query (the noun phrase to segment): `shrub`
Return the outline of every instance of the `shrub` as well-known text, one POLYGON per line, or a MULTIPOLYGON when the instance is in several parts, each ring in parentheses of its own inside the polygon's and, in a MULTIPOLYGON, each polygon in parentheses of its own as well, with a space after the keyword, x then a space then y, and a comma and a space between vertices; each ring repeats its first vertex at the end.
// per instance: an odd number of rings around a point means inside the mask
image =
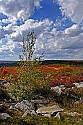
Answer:
POLYGON ((32 57, 34 53, 35 48, 34 47, 36 39, 36 38, 33 31, 31 32, 29 32, 27 36, 27 40, 26 41, 23 37, 23 51, 22 49, 23 55, 20 55, 20 60, 19 65, 16 76, 15 76, 14 83, 13 83, 8 87, 10 87, 9 89, 12 93, 13 94, 17 97, 19 97, 20 100, 25 99, 30 99, 36 96, 37 95, 43 95, 48 94, 47 93, 49 86, 49 81, 50 83, 49 76, 47 79, 44 75, 44 74, 37 71, 36 72, 36 67, 40 65, 41 63, 41 58, 42 58, 44 53, 42 53, 37 59, 37 57, 33 59, 32 58, 32 57), (17 81, 15 81, 16 78, 17 81))

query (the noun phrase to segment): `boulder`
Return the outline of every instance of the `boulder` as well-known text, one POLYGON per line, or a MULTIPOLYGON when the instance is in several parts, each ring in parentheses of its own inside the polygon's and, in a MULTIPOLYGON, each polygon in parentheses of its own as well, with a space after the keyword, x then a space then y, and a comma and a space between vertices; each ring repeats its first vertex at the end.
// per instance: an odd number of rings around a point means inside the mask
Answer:
POLYGON ((18 103, 15 105, 15 109, 16 108, 20 110, 25 112, 25 111, 29 109, 30 108, 26 105, 22 103, 18 103))
POLYGON ((0 113, 0 119, 6 119, 11 116, 8 115, 10 114, 5 113, 0 113))
POLYGON ((31 116, 37 116, 37 112, 36 114, 35 110, 32 110, 31 112, 31 116))
POLYGON ((43 114, 50 114, 49 117, 50 115, 53 116, 51 115, 58 113, 56 112, 60 112, 64 110, 63 109, 56 105, 52 105, 54 106, 47 106, 49 107, 44 106, 40 108, 36 111, 37 113, 38 114, 46 116, 43 114))
POLYGON ((22 118, 26 117, 29 113, 30 115, 30 110, 26 110, 26 111, 22 116, 22 118))
POLYGON ((32 106, 32 103, 27 100, 24 100, 19 103, 19 102, 15 105, 15 109, 16 108, 20 110, 25 112, 27 110, 31 110, 32 106))
POLYGON ((58 113, 54 116, 60 119, 61 117, 61 116, 60 112, 56 112, 58 113))
POLYGON ((57 86, 55 87, 51 87, 51 89, 52 91, 58 93, 56 94, 61 95, 62 92, 61 87, 57 86))
POLYGON ((72 83, 78 88, 83 88, 83 82, 78 82, 80 83, 72 83))
POLYGON ((13 105, 12 104, 9 108, 9 110, 19 110, 13 105))
POLYGON ((50 119, 51 115, 52 114, 42 114, 42 116, 49 117, 50 119))
POLYGON ((20 102, 24 104, 26 104, 24 105, 30 106, 31 104, 29 100, 24 100, 20 102))

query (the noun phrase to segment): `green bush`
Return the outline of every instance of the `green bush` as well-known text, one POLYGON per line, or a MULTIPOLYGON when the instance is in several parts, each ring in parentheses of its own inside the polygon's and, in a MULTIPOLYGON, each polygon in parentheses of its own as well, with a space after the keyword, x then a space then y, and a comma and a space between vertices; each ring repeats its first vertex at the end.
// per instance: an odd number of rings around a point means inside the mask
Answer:
POLYGON ((41 58, 42 58, 44 53, 43 53, 37 58, 32 59, 34 52, 35 48, 34 47, 36 39, 36 38, 33 31, 31 32, 29 32, 27 36, 27 40, 26 41, 23 37, 23 51, 22 49, 23 55, 20 55, 20 60, 18 69, 15 77, 13 81, 12 79, 13 83, 9 86, 8 92, 9 91, 17 98, 18 96, 20 100, 25 99, 31 99, 35 97, 37 95, 42 95, 47 96, 48 94, 49 89, 49 85, 50 79, 45 77, 44 74, 37 71, 36 72, 36 67, 40 65, 41 63, 41 58))

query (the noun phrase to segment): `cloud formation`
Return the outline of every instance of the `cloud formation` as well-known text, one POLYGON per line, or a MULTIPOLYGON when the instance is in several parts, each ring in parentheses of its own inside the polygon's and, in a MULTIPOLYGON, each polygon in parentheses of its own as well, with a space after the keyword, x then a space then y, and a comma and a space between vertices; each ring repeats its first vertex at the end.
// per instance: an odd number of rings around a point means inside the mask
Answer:
MULTIPOLYGON (((83 21, 83 0, 58 0, 57 1, 60 6, 60 8, 63 14, 64 15, 70 18, 71 18, 72 21, 76 23, 80 23, 79 24, 83 21)), ((55 0, 53 0, 55 1, 57 0, 55 0)))
POLYGON ((13 17, 15 19, 28 19, 30 15, 34 12, 35 8, 40 8, 40 0, 0 0, 0 12, 2 12, 2 13, 7 15, 9 17, 13 17))
MULTIPOLYGON (((57 0, 59 5, 61 6, 61 10, 63 14, 64 13, 66 17, 64 18, 69 17, 74 22, 76 22, 76 24, 72 24, 70 27, 63 30, 57 30, 56 26, 62 22, 54 22, 48 19, 45 19, 41 21, 30 19, 30 15, 32 15, 35 10, 35 8, 39 8, 41 7, 40 2, 41 4, 41 0, 0 0, 0 12, 7 15, 8 17, 9 18, 0 20, 0 58, 2 61, 4 57, 4 60, 18 60, 18 57, 22 50, 22 40, 23 36, 26 38, 28 32, 34 30, 37 38, 35 48, 36 48, 35 53, 36 54, 38 55, 45 51, 45 59, 83 59, 83 27, 79 25, 82 21, 83 20, 83 16, 82 11, 83 13, 83 7, 82 9, 83 4, 80 4, 80 2, 83 3, 82 0, 73 0, 57 0), (20 18, 20 25, 17 25, 17 22, 20 18), (5 56, 6 54, 6 58, 5 56)), ((65 18, 61 19, 64 20, 64 19, 65 18)))

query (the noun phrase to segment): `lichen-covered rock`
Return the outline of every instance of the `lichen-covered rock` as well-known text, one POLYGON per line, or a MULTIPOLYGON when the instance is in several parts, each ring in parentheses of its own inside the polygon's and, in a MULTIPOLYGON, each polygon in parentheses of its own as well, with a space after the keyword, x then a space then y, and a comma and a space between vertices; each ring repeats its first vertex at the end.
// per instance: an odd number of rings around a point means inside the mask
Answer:
POLYGON ((10 114, 5 113, 0 113, 0 119, 6 119, 11 116, 8 115, 10 114))
POLYGON ((37 116, 37 114, 33 109, 31 112, 31 116, 37 116))
POLYGON ((15 105, 15 109, 16 108, 20 110, 25 112, 26 111, 31 109, 32 107, 31 101, 30 103, 28 100, 24 100, 20 102, 19 102, 15 105))
POLYGON ((26 117, 29 113, 30 115, 30 110, 26 110, 26 111, 22 116, 22 118, 26 117))
POLYGON ((55 113, 63 111, 63 109, 56 105, 52 105, 54 106, 47 106, 49 107, 44 106, 40 108, 36 111, 37 113, 38 114, 43 115, 41 114, 45 115, 43 114, 49 114, 53 115, 55 113))
POLYGON ((29 109, 29 107, 23 103, 18 103, 15 105, 15 109, 16 108, 20 110, 25 112, 25 111, 29 109))
POLYGON ((52 91, 58 93, 56 94, 61 95, 62 92, 61 87, 57 86, 55 87, 51 87, 51 89, 52 91))

